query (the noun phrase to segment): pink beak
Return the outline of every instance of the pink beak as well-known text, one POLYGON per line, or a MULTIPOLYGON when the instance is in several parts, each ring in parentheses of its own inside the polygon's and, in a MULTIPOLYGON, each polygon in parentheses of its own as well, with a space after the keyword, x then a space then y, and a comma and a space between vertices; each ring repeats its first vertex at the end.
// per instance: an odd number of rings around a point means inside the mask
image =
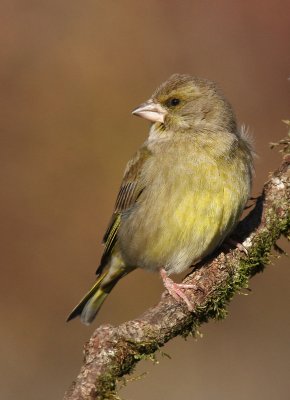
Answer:
POLYGON ((141 104, 139 107, 135 108, 132 112, 133 115, 139 116, 148 120, 152 122, 159 122, 164 123, 164 119, 167 112, 159 103, 154 103, 151 99, 146 102, 141 104))

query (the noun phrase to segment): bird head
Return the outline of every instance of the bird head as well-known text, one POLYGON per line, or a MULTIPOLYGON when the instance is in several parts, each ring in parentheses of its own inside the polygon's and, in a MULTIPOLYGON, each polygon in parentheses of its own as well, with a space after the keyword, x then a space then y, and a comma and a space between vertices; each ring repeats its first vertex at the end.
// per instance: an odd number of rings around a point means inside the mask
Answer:
POLYGON ((203 79, 192 77, 188 75, 174 74, 155 91, 149 100, 133 110, 133 114, 144 118, 155 124, 157 129, 179 133, 191 129, 197 130, 206 128, 219 129, 225 129, 231 132, 236 132, 236 123, 234 114, 230 105, 216 86, 214 82, 203 79))

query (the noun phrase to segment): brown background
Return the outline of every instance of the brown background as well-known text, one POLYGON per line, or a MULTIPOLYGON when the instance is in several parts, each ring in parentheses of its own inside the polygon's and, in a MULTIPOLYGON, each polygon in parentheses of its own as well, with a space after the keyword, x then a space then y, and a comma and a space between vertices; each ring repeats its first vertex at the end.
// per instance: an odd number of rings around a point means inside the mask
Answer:
MULTIPOLYGON (((232 103, 239 119, 249 125, 260 157, 257 161, 254 194, 258 194, 262 183, 279 161, 278 153, 269 149, 268 143, 284 136, 287 130, 280 120, 289 118, 289 71, 290 1, 156 1, 108 0, 64 1, 2 0, 0 17, 1 81, 1 184, 2 190, 1 213, 1 278, 0 399, 44 400, 59 399, 78 371, 82 357, 82 345, 97 325, 105 322, 115 324, 136 316, 159 299, 162 288, 159 276, 140 271, 134 272, 118 285, 102 309, 95 324, 88 328, 75 321, 66 325, 66 315, 93 282, 95 269, 102 250, 100 242, 111 212, 125 163, 146 137, 149 124, 130 115, 130 110, 149 97, 156 86, 175 72, 190 73, 217 81, 232 103)), ((230 307, 228 320, 201 327, 205 337, 197 341, 177 339, 163 348, 173 359, 161 358, 158 366, 148 361, 138 367, 136 375, 148 370, 148 375, 128 385, 120 394, 127 399, 215 399, 256 400, 289 399, 290 383, 290 320, 289 316, 290 282, 289 259, 283 257, 278 261, 273 257, 274 265, 251 281, 252 293, 248 296, 236 296, 230 307)))

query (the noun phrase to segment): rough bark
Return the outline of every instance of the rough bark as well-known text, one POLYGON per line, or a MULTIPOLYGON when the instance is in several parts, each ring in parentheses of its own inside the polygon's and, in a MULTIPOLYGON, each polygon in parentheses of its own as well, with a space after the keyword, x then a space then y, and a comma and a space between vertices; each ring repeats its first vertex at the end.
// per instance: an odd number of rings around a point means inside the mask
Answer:
POLYGON ((194 334, 198 326, 210 318, 222 318, 226 313, 225 308, 235 292, 247 286, 249 278, 262 270, 269 260, 270 252, 273 247, 277 250, 276 241, 280 236, 285 235, 289 240, 290 230, 290 154, 284 156, 282 164, 271 176, 269 181, 265 183, 262 194, 257 200, 255 206, 245 219, 239 223, 235 233, 249 253, 247 254, 237 248, 227 252, 223 249, 219 250, 212 258, 195 267, 193 271, 183 281, 195 285, 195 289, 188 289, 187 294, 194 307, 194 312, 190 313, 183 304, 179 304, 165 292, 157 305, 151 308, 138 318, 124 323, 116 327, 109 325, 100 326, 85 345, 84 350, 84 361, 79 374, 64 396, 64 400, 89 400, 115 398, 116 383, 119 378, 130 372, 137 362, 154 352, 175 336, 182 335, 194 334))

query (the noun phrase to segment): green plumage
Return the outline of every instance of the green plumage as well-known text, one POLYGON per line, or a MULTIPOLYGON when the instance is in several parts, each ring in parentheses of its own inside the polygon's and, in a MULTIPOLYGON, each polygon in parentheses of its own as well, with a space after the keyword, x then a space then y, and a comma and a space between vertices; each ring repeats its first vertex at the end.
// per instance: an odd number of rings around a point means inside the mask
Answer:
POLYGON ((213 82, 184 75, 173 75, 170 79, 159 87, 150 100, 136 109, 133 113, 150 120, 152 124, 148 139, 128 163, 117 198, 114 212, 104 238, 105 250, 97 272, 98 278, 93 287, 69 316, 68 321, 80 314, 82 322, 88 324, 93 320, 103 302, 118 280, 137 267, 155 271, 163 270, 163 277, 165 285, 174 297, 179 293, 170 279, 165 275, 182 272, 212 252, 230 233, 237 223, 250 193, 251 185, 253 152, 248 138, 243 131, 238 130, 233 112, 230 106, 213 82))

